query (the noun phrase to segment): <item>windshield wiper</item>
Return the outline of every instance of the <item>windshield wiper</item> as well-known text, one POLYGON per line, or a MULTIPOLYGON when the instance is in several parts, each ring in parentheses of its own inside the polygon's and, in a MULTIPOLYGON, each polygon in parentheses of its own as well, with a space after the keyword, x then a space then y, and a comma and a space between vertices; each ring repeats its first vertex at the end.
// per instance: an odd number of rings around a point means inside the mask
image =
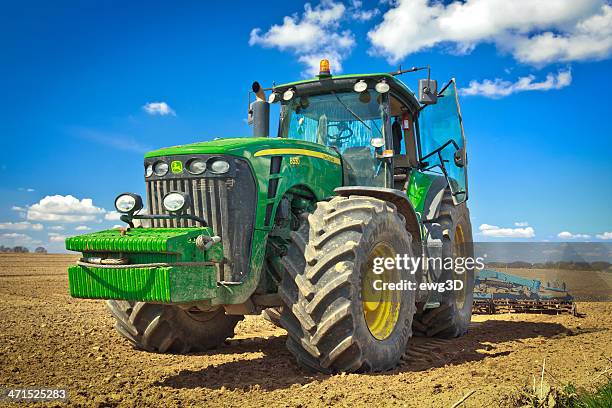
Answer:
POLYGON ((336 97, 336 98, 346 109, 348 111, 358 120, 371 132, 372 131, 371 127, 366 124, 354 111, 350 109, 350 107, 343 102, 336 93, 332 91, 331 93, 336 97))

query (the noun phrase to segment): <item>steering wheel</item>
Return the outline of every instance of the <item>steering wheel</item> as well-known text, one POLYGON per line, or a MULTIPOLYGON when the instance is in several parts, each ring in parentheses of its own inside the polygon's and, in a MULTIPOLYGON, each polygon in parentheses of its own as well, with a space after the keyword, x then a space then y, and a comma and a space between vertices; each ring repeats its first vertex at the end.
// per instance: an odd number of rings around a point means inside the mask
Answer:
POLYGON ((327 137, 330 141, 335 142, 342 142, 349 139, 353 136, 353 130, 344 123, 334 123, 327 125, 327 137), (338 130, 336 134, 330 134, 329 129, 333 127, 337 128, 338 130))

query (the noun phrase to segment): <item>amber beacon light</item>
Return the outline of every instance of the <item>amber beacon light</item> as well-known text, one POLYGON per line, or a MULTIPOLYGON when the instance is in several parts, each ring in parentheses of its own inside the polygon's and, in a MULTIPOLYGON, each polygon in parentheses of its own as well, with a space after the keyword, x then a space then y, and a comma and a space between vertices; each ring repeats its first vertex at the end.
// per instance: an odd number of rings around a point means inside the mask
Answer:
POLYGON ((325 59, 322 59, 320 62, 320 68, 319 77, 326 76, 331 76, 329 60, 325 59))

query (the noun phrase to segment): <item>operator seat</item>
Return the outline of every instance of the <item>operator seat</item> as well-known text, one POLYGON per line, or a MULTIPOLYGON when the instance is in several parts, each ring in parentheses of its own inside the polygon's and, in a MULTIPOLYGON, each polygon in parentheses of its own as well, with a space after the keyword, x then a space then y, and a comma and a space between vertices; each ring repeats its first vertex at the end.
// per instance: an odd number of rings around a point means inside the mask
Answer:
POLYGON ((397 155, 401 154, 401 142, 403 138, 402 133, 402 127, 397 117, 392 125, 392 130, 393 146, 394 154, 397 155))

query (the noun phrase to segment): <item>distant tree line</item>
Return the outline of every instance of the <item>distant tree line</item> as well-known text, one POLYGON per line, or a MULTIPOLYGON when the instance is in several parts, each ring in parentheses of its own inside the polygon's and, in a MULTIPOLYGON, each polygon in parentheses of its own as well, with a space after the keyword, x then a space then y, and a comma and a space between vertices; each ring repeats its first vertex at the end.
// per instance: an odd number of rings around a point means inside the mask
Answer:
MULTIPOLYGON (((23 246, 7 247, 0 245, 0 253, 28 253, 30 252, 28 248, 23 246)), ((34 251, 34 253, 41 254, 46 254, 47 252, 46 248, 42 247, 37 247, 34 251)))
POLYGON ((513 262, 490 262, 486 264, 486 266, 496 268, 512 268, 535 269, 551 269, 574 270, 582 270, 599 271, 612 272, 612 264, 605 261, 584 262, 566 261, 553 262, 537 263, 533 263, 521 261, 517 261, 513 262))

